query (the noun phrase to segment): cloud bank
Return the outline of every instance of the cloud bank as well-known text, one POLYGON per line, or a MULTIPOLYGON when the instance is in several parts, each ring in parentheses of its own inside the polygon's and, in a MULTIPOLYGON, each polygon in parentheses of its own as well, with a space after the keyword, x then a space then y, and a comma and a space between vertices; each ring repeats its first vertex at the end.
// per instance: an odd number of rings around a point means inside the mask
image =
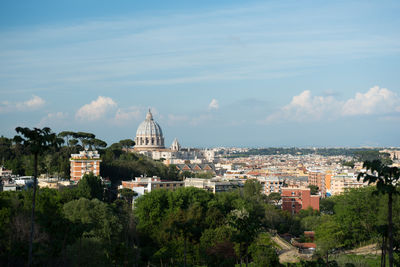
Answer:
POLYGON ((341 117, 345 117, 361 115, 383 115, 400 112, 400 98, 396 93, 384 88, 380 88, 376 86, 369 89, 367 92, 363 93, 358 92, 355 96, 344 101, 339 100, 333 96, 312 96, 311 91, 307 90, 293 97, 290 103, 281 108, 276 112, 268 116, 265 122, 270 122, 282 120, 287 121, 312 121, 326 119, 337 119, 341 117))
POLYGON ((112 99, 108 97, 99 96, 97 99, 88 104, 86 104, 79 109, 76 113, 76 118, 83 121, 94 121, 98 120, 102 118, 111 110, 117 106, 116 102, 112 99))
POLYGON ((0 112, 5 113, 5 112, 22 111, 29 111, 36 110, 44 106, 45 104, 45 100, 38 96, 34 95, 31 99, 27 100, 28 101, 12 103, 8 101, 4 101, 0 103, 0 112))

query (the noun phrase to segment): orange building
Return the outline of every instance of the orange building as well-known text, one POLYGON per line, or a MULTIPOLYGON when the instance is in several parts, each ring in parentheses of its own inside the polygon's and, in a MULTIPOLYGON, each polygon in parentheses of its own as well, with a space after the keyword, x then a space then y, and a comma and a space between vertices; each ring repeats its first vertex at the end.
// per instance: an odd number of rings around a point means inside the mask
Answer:
POLYGON ((86 174, 92 173, 97 176, 101 175, 100 174, 100 163, 101 161, 100 156, 97 151, 80 151, 80 154, 71 154, 70 163, 70 173, 71 181, 77 182, 86 174))
POLYGON ((329 172, 326 172, 325 177, 325 188, 327 192, 329 191, 330 193, 331 187, 331 183, 332 177, 333 175, 331 171, 327 171, 329 172))
POLYGON ((311 207, 312 209, 319 210, 319 195, 311 195, 309 188, 282 188, 281 198, 282 200, 282 209, 290 212, 294 214, 298 213, 301 209, 305 210, 311 207))

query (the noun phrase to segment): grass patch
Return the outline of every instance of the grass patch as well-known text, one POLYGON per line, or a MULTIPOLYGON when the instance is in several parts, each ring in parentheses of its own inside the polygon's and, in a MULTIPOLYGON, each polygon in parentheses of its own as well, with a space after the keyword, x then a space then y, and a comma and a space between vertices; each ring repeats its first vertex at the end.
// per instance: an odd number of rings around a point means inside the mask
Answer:
MULTIPOLYGON (((331 260, 335 260, 338 264, 340 266, 345 266, 346 263, 351 263, 355 265, 353 266, 360 267, 371 267, 380 266, 380 255, 361 255, 343 254, 341 255, 336 256, 338 257, 332 256, 330 258, 331 260)), ((388 260, 387 258, 387 262, 388 264, 388 260)))

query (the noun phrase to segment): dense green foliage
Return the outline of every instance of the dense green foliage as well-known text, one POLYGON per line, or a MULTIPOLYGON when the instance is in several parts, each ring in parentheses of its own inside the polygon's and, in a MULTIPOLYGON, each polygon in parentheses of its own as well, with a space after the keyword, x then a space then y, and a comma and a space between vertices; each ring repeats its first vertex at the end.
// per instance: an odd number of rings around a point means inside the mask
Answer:
MULTIPOLYGON (((324 205, 324 213, 320 216, 320 220, 310 228, 316 229, 316 235, 318 250, 323 254, 337 250, 352 248, 371 243, 382 244, 382 228, 387 228, 387 195, 378 195, 373 193, 377 190, 373 187, 368 187, 349 191, 348 193, 330 198, 324 205)), ((398 229, 400 229, 400 197, 394 197, 393 204, 394 242, 394 250, 398 255, 400 251, 400 234, 398 229)))
POLYGON ((142 155, 130 152, 127 152, 118 147, 113 145, 102 151, 102 162, 100 166, 102 176, 110 178, 112 182, 115 182, 126 179, 133 179, 142 175, 145 176, 157 176, 167 180, 177 180, 179 173, 175 165, 167 166, 160 162, 152 160, 142 155))
MULTIPOLYGON (((381 241, 380 226, 386 224, 387 210, 384 205, 387 201, 387 196, 373 194, 374 188, 363 188, 324 200, 324 210, 320 212, 311 210, 303 210, 297 215, 293 216, 268 204, 271 200, 259 193, 259 184, 250 181, 240 190, 224 193, 214 194, 194 188, 182 188, 176 191, 156 190, 141 197, 136 200, 134 214, 129 203, 134 195, 121 191, 122 199, 109 202, 87 194, 95 191, 96 183, 88 183, 89 190, 81 190, 78 186, 57 191, 53 189, 39 189, 37 196, 37 226, 34 239, 34 265, 89 266, 130 265, 143 266, 149 263, 156 266, 166 265, 175 266, 183 264, 186 255, 187 265, 220 266, 232 266, 236 263, 253 262, 257 266, 274 266, 277 260, 276 249, 268 234, 269 230, 275 230, 279 233, 289 233, 300 238, 302 242, 310 242, 301 234, 306 230, 315 230, 318 249, 323 257, 326 251, 355 248, 362 245, 381 241)), ((22 265, 26 263, 29 226, 29 210, 32 191, 0 192, 0 264, 22 265)), ((393 221, 396 229, 400 228, 400 198, 395 196, 393 206, 393 221)), ((395 230, 395 248, 398 252, 400 236, 398 230, 395 230)), ((299 266, 324 266, 316 262, 309 262, 299 266)))
MULTIPOLYGON (((75 187, 58 190, 45 188, 38 190, 37 197, 36 231, 34 237, 33 256, 33 265, 42 266, 56 265, 67 266, 120 266, 131 265, 142 266, 150 262, 157 265, 167 263, 174 265, 183 263, 185 256, 189 264, 205 264, 209 266, 231 266, 237 261, 277 262, 277 256, 273 244, 265 231, 269 229, 267 217, 269 211, 274 211, 275 215, 282 216, 282 212, 265 203, 260 191, 260 185, 250 181, 243 190, 229 193, 214 194, 195 188, 182 188, 176 191, 156 190, 139 198, 135 204, 135 218, 129 202, 124 199, 134 196, 126 193, 122 200, 108 202, 95 192, 100 192, 98 178, 92 175, 86 175, 75 187)), ((32 191, 0 192, 0 265, 25 265, 27 256, 27 242, 29 230, 29 212, 32 191)))
MULTIPOLYGON (((271 261, 276 261, 277 256, 272 243, 266 244, 268 250, 260 245, 261 240, 270 240, 266 233, 258 238, 259 234, 268 230, 266 215, 267 209, 260 191, 260 184, 248 181, 242 191, 216 194, 194 188, 181 188, 174 192, 163 190, 154 191, 138 199, 135 205, 135 214, 138 220, 137 228, 143 248, 142 254, 145 258, 143 260, 156 263, 182 264, 185 260, 192 265, 199 264, 210 266, 231 266, 238 261, 248 261, 254 256, 260 261, 271 261), (268 255, 260 255, 261 251, 268 251, 268 255)), ((274 211, 280 214, 280 211, 274 211)))
MULTIPOLYGON (((91 200, 83 197, 89 192, 94 192, 98 185, 86 191, 78 187, 68 188, 60 191, 46 188, 38 190, 36 202, 36 223, 33 247, 33 266, 89 266, 132 265, 136 257, 136 246, 134 241, 136 237, 134 221, 131 206, 124 201, 117 200, 112 203, 107 203, 95 197, 91 200)), ((0 192, 0 266, 25 266, 27 261, 30 220, 29 211, 31 207, 32 190, 27 191, 7 192, 0 192)))

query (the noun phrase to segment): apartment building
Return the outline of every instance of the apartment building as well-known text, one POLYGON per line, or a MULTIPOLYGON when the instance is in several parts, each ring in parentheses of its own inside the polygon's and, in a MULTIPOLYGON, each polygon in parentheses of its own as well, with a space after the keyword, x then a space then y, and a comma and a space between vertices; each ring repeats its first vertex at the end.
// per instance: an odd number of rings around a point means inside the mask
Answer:
POLYGON ((309 185, 313 185, 318 187, 319 188, 319 192, 321 192, 321 196, 325 196, 326 192, 325 181, 325 174, 323 171, 319 170, 310 170, 308 173, 308 181, 309 185))
POLYGON ((86 174, 92 173, 97 176, 101 175, 100 174, 100 163, 101 161, 99 153, 96 151, 90 151, 84 150, 77 154, 71 154, 70 163, 70 173, 71 181, 77 182, 86 174))
POLYGON ((282 178, 274 176, 269 176, 265 177, 258 177, 257 179, 260 183, 262 186, 262 190, 265 195, 268 195, 274 192, 279 193, 281 193, 281 189, 284 184, 285 181, 282 178))
POLYGON ((343 193, 347 190, 351 189, 352 188, 358 188, 368 186, 368 183, 363 183, 363 181, 362 180, 358 181, 356 176, 353 174, 340 174, 332 176, 331 183, 331 194, 334 195, 338 195, 343 193))
POLYGON ((296 214, 301 210, 305 210, 311 207, 312 209, 319 210, 319 195, 311 195, 309 188, 293 188, 287 187, 282 189, 281 197, 282 199, 282 209, 291 212, 292 214, 296 214))

